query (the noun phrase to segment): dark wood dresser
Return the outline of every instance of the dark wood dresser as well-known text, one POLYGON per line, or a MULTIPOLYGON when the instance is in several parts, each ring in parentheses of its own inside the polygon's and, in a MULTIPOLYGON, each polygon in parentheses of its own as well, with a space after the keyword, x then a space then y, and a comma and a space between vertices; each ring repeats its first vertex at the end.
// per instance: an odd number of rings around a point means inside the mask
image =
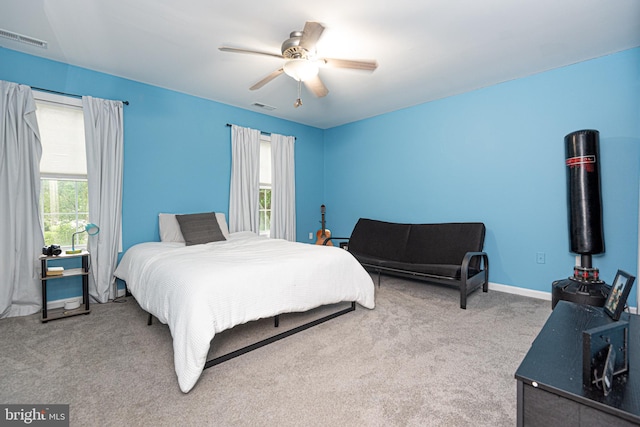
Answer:
POLYGON ((624 313, 620 320, 629 322, 628 347, 629 370, 627 374, 614 377, 614 387, 606 398, 602 391, 595 387, 584 387, 582 379, 583 342, 582 331, 615 322, 600 308, 560 300, 514 375, 517 381, 517 425, 526 427, 537 426, 560 426, 564 427, 581 426, 640 426, 640 316, 624 313))

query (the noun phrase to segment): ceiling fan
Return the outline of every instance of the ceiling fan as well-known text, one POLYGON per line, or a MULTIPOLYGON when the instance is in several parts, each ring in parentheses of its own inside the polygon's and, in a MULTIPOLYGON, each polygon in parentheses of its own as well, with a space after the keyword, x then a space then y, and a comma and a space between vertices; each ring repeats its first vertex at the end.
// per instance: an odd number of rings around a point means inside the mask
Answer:
POLYGON ((283 66, 268 75, 249 88, 256 91, 283 73, 287 74, 298 82, 298 98, 294 104, 295 108, 301 106, 302 102, 300 97, 301 83, 304 83, 309 90, 318 97, 323 97, 328 94, 328 90, 318 75, 319 67, 345 68, 368 71, 374 71, 377 67, 377 62, 373 60, 352 60, 316 57, 316 44, 320 38, 325 28, 322 24, 315 22, 306 22, 303 31, 291 31, 289 38, 282 43, 280 55, 268 52, 223 46, 219 50, 226 52, 263 55, 285 59, 283 66))

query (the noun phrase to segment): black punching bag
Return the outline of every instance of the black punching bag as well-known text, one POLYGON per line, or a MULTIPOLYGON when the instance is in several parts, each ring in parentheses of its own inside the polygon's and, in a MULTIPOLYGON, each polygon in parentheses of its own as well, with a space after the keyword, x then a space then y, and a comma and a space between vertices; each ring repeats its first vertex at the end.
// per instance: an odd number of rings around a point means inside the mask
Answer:
POLYGON ((580 130, 566 135, 565 140, 567 175, 568 214, 571 252, 579 254, 598 254, 605 252, 602 216, 601 191, 599 172, 599 132, 595 130, 580 130))

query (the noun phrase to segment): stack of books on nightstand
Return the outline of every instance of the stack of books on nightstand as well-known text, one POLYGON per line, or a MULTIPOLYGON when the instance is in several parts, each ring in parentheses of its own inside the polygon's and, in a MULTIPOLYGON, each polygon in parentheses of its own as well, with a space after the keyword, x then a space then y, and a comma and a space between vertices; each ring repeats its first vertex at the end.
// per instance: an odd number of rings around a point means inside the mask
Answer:
POLYGON ((48 267, 47 270, 47 276, 56 276, 63 275, 64 269, 64 267, 60 267, 62 266, 58 267, 48 267))

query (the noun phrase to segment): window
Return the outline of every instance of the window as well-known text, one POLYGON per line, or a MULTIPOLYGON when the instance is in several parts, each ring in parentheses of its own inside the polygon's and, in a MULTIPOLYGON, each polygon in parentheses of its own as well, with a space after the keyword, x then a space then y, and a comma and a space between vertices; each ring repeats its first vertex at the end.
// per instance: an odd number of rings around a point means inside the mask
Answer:
MULTIPOLYGON (((83 228, 89 221, 87 171, 84 132, 84 121, 81 100, 73 98, 33 91, 36 104, 36 112, 42 147, 42 157, 40 165, 41 182, 40 209, 43 226, 45 245, 57 244, 67 248, 71 246, 73 233, 83 228)), ((78 248, 86 246, 87 234, 81 233, 76 236, 75 243, 78 248)))
POLYGON ((259 203, 259 234, 268 236, 270 235, 271 215, 271 151, 270 136, 265 135, 261 135, 260 148, 260 180, 259 203))

